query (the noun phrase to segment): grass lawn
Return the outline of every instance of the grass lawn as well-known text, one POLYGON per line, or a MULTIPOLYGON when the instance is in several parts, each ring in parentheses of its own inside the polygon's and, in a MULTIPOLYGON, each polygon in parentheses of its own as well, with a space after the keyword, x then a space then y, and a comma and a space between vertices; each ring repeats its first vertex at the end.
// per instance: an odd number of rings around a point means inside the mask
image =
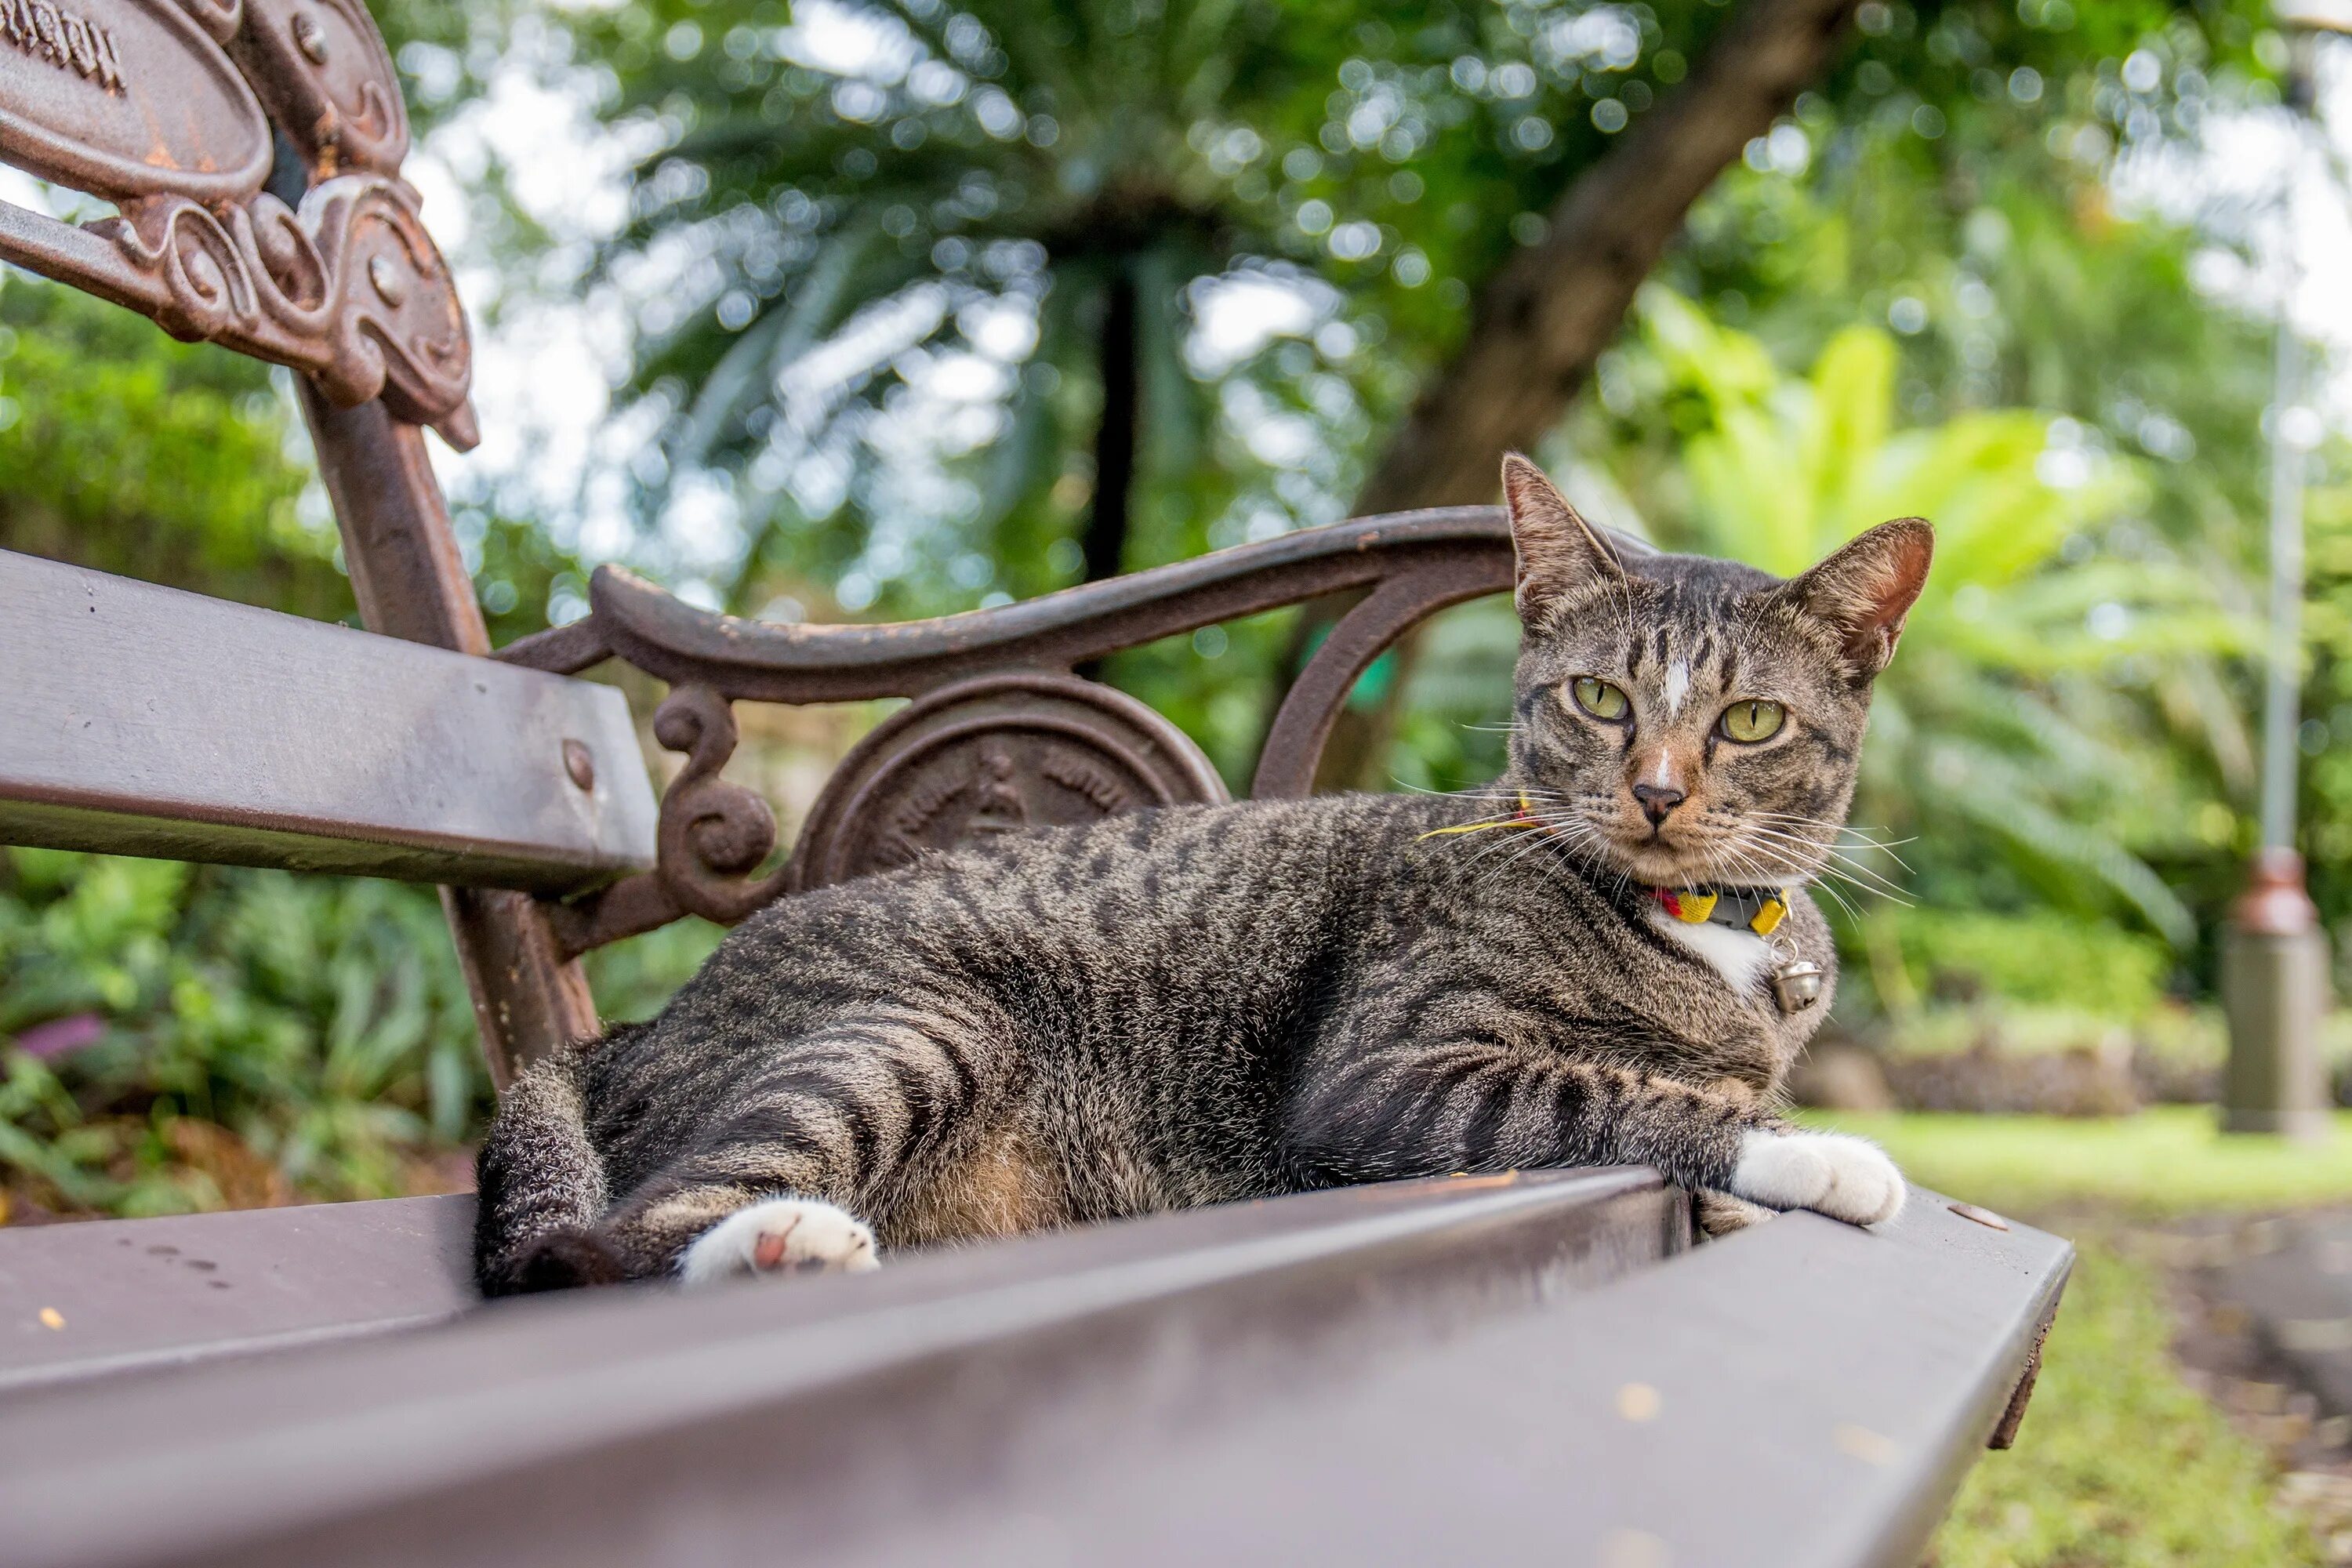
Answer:
POLYGON ((2147 1568, 2181 1564, 2320 1564, 2326 1561, 2310 1530, 2277 1506, 2277 1477, 2269 1457, 2182 1382, 2168 1351, 2173 1329, 2158 1274, 2128 1246, 2133 1225, 2195 1212, 2267 1210, 2352 1200, 2352 1117, 2346 1117, 2332 1145, 2310 1150, 2269 1138, 2221 1138, 2208 1110, 2168 1107, 2106 1122, 1957 1115, 1812 1116, 1807 1120, 1877 1138, 1920 1184, 2047 1226, 2075 1240, 2080 1259, 2047 1346, 2044 1371, 2015 1450, 1986 1455, 1966 1485, 1933 1551, 1938 1568, 2147 1568))
POLYGON ((1877 1116, 1811 1113, 1806 1121, 1870 1136, 1885 1146, 1915 1181, 1988 1207, 2014 1209, 2024 1217, 2092 1202, 2137 1216, 2155 1218, 2200 1212, 2277 1209, 2352 1201, 2352 1112, 2339 1112, 2335 1140, 2318 1146, 2296 1145, 2277 1138, 2221 1134, 2210 1108, 2168 1105, 2112 1121, 1916 1113, 1877 1116))

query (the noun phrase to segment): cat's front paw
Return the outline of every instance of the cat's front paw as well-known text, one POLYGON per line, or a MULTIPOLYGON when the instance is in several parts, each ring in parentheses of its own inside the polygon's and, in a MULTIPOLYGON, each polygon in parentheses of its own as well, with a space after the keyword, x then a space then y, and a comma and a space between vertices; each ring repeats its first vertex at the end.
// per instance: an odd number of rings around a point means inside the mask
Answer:
POLYGON ((1777 1208, 1805 1208, 1859 1226, 1890 1220, 1901 1211, 1907 1191, 1898 1167, 1874 1144, 1859 1137, 1830 1133, 1752 1131, 1745 1134, 1730 1186, 1738 1196, 1777 1208))
POLYGON ((690 1286, 750 1274, 869 1271, 879 1268, 878 1253, 872 1229, 843 1209, 823 1200, 782 1197, 756 1202, 727 1216, 688 1245, 678 1265, 678 1278, 690 1286))

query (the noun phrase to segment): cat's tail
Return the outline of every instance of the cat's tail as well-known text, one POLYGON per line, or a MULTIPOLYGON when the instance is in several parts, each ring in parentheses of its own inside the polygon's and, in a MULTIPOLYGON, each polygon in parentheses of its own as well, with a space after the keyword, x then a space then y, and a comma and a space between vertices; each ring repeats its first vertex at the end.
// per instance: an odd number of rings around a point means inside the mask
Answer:
POLYGON ((484 1296, 499 1296, 616 1281, 625 1276, 620 1258, 600 1238, 595 1228, 608 1204, 604 1168, 585 1127, 583 1050, 575 1047, 527 1066, 506 1089, 477 1159, 478 1206, 475 1234, 475 1268, 484 1296))

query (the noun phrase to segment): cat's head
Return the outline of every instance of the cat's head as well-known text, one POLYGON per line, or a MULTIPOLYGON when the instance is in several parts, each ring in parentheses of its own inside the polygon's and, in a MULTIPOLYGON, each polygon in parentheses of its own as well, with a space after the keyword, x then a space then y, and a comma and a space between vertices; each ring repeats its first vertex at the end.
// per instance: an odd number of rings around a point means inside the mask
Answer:
POLYGON ((1738 563, 1674 554, 1621 558, 1525 458, 1506 458, 1504 484, 1517 552, 1516 603, 1523 626, 1511 745, 1512 779, 1528 792, 1535 813, 1584 859, 1655 887, 1762 887, 1811 879, 1822 869, 1850 806, 1874 679, 1886 667, 1930 564, 1934 532, 1923 520, 1903 519, 1870 529, 1799 577, 1785 581, 1738 563))

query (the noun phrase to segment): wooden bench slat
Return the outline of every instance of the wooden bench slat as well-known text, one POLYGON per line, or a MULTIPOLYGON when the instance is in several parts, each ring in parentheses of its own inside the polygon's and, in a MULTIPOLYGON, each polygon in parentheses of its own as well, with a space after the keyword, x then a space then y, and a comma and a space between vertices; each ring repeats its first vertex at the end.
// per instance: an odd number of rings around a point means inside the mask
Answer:
POLYGON ((856 1563, 1608 1561, 1607 1550, 1682 1563, 1907 1563, 2008 1399, 2067 1269, 2066 1244, 2021 1226, 2001 1233, 1969 1224, 1923 1191, 1902 1221, 1873 1235, 1801 1214, 1678 1258, 1688 1210, 1648 1172, 1601 1171, 1399 1184, 1207 1210, 905 1260, 876 1276, 759 1285, 692 1296, 638 1289, 511 1303, 421 1332, 26 1394, 0 1406, 0 1509, 22 1568, 176 1563, 569 1563, 588 1561, 856 1563))
POLYGON ((653 863, 656 807, 624 697, 614 689, 0 551, 0 842, 557 892, 591 887, 653 863), (593 766, 593 788, 581 789, 567 773, 565 742, 583 747, 593 766))
POLYGON ((34 1387, 446 1321, 478 1304, 470 1272, 474 1202, 468 1195, 331 1204, 134 1220, 61 1224, 0 1230, 0 1401, 34 1387))

